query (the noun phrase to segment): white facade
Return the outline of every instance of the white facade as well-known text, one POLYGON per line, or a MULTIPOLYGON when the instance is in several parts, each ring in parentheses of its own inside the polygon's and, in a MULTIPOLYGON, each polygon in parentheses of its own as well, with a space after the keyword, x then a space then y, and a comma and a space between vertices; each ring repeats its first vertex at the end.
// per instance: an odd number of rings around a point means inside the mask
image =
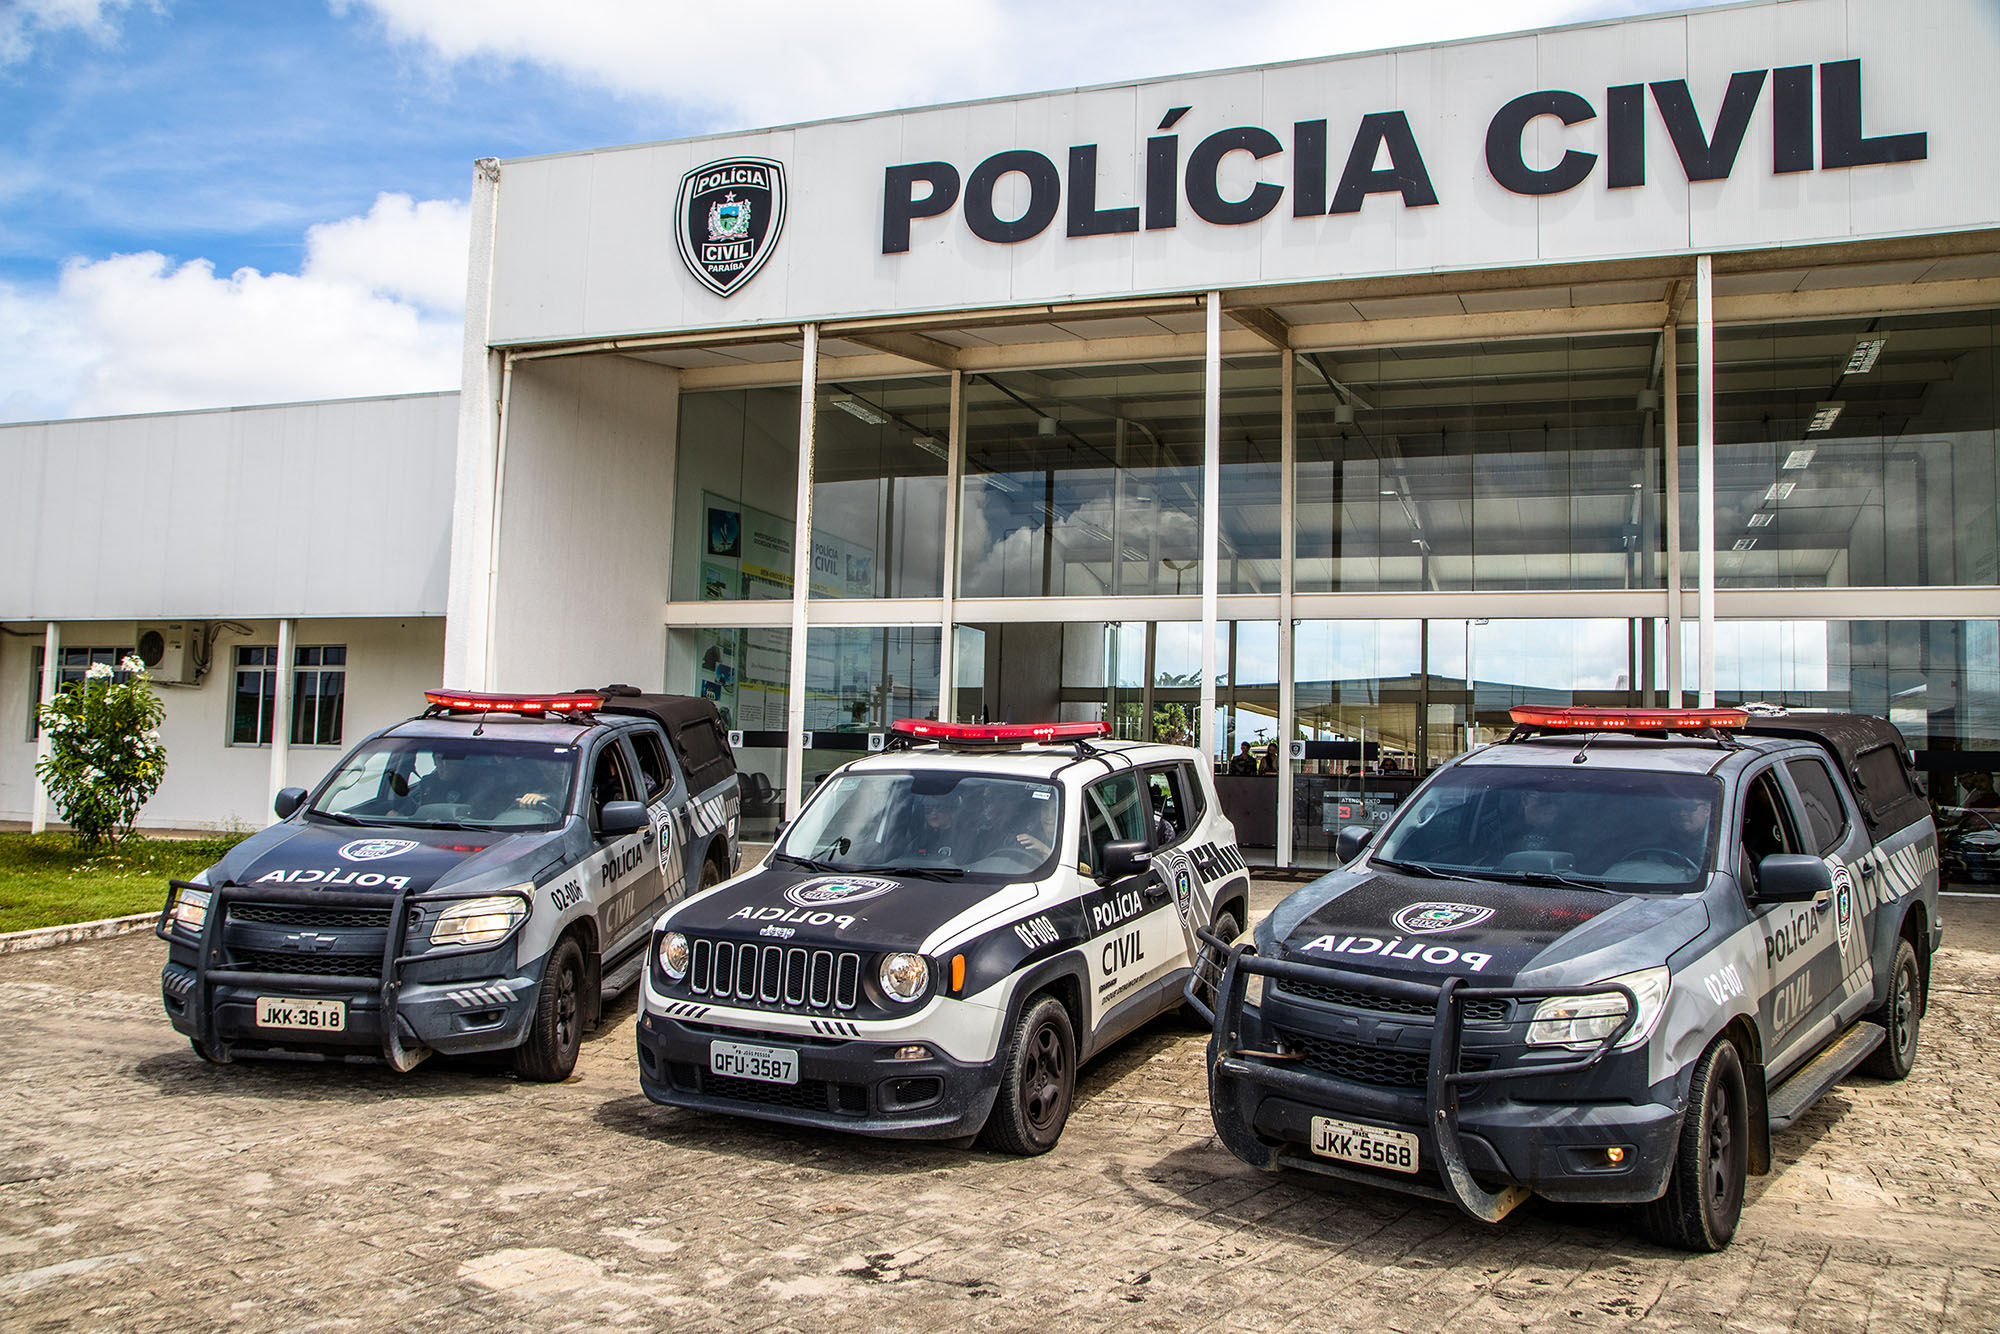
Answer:
POLYGON ((440 685, 457 393, 0 426, 0 468, 19 496, 0 543, 0 821, 33 821, 37 812, 32 717, 36 663, 53 629, 58 649, 133 648, 148 625, 194 626, 187 649, 209 665, 185 682, 161 681, 168 774, 139 821, 149 827, 257 827, 269 821, 273 787, 312 784, 355 739, 421 709, 423 690, 440 685), (238 648, 281 645, 343 649, 340 744, 272 746, 234 741, 238 648))

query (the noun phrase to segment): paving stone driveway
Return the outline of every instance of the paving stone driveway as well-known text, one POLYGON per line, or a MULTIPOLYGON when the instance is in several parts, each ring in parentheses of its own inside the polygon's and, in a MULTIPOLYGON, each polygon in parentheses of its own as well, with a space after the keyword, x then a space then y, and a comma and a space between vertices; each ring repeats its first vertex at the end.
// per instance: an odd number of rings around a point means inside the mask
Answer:
POLYGON ((1567 1329, 1621 1325, 1693 1330, 2000 1329, 2000 901, 1951 900, 1918 1072, 1900 1086, 1856 1080, 1778 1140, 1779 1172, 1754 1181, 1738 1241, 1722 1256, 1687 1258, 1632 1237, 1616 1212, 1530 1204, 1491 1230, 1428 1202, 1254 1173, 1215 1144, 1199 1079, 1200 1036, 1157 1024, 1087 1071, 1067 1134, 1054 1154, 1032 1160, 800 1133, 656 1107, 638 1094, 629 1001, 587 1046, 576 1078, 556 1088, 520 1084, 491 1067, 434 1062, 403 1078, 366 1068, 201 1064, 164 1022, 155 990, 161 944, 141 936, 0 959, 0 1326, 15 1330, 249 1327, 272 1330, 720 1328, 1020 1329, 1567 1329))

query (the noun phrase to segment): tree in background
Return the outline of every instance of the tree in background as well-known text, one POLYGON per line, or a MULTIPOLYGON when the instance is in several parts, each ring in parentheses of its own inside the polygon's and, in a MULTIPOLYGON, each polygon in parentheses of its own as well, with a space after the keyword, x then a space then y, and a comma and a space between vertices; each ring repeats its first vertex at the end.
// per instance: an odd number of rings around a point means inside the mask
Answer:
POLYGON ((106 663, 91 664, 83 681, 61 686, 50 703, 37 708, 38 723, 49 741, 47 756, 37 761, 37 771, 62 820, 71 826, 79 847, 114 844, 129 832, 136 816, 157 789, 166 771, 166 754, 157 729, 165 711, 137 657, 127 657, 116 671, 106 663))

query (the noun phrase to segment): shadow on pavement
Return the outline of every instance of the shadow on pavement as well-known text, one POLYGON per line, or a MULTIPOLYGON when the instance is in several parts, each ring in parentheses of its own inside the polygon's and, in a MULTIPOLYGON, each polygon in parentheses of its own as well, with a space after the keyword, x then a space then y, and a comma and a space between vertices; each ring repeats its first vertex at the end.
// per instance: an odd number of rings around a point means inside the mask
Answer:
POLYGON ((501 1093, 513 1082, 505 1053, 454 1057, 433 1056, 408 1073, 399 1074, 381 1064, 244 1058, 224 1065, 208 1064, 185 1046, 138 1061, 131 1071, 162 1095, 212 1097, 220 1094, 315 1102, 367 1102, 390 1098, 407 1099, 501 1093))

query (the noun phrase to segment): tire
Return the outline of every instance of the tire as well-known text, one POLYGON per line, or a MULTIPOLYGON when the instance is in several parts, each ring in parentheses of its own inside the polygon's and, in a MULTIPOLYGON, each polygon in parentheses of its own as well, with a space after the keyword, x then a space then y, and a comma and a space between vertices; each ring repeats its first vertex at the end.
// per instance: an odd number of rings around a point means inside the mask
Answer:
POLYGON ((214 1055, 205 1047, 199 1039, 190 1036, 189 1041, 193 1051, 204 1063, 216 1065, 228 1063, 214 1055))
POLYGON ((1722 1251, 1733 1237, 1742 1209, 1750 1143, 1746 1076, 1739 1052, 1727 1038, 1719 1038, 1702 1056, 1694 1072, 1675 1159, 1665 1196, 1644 1208, 1644 1228, 1659 1242, 1688 1252, 1722 1251))
POLYGON ((699 875, 698 890, 705 890, 721 883, 727 876, 720 865, 712 859, 704 859, 699 875))
POLYGON ((1883 1006, 1868 1016, 1868 1020, 1882 1024, 1888 1037, 1857 1067, 1863 1074, 1886 1080, 1902 1080, 1914 1068, 1924 1005, 1922 981, 1915 950, 1907 938, 1898 939, 1889 994, 1883 1006))
MULTIPOLYGON (((1227 964, 1227 953, 1203 942, 1197 952, 1194 961, 1196 992, 1210 1008, 1214 1009, 1222 976, 1227 964)), ((1210 927, 1211 932, 1232 943, 1243 930, 1234 912, 1226 910, 1215 918, 1210 927)), ((1211 1026, 1193 1007, 1185 1004, 1180 1007, 1181 1016, 1192 1026, 1205 1031, 1211 1026)))
POLYGON ((1007 1043, 998 1097, 979 1138, 989 1148, 1021 1157, 1046 1153, 1057 1144, 1073 1101, 1077 1050, 1073 1025, 1066 1007, 1054 997, 1045 995, 1033 1000, 1017 1021, 1007 1043))
POLYGON ((584 1012, 583 995, 586 973, 582 951, 573 937, 562 938, 546 963, 536 1003, 535 1017, 525 1041, 512 1052, 512 1068, 521 1078, 538 1082, 562 1082, 572 1073, 580 1047, 584 1012))

